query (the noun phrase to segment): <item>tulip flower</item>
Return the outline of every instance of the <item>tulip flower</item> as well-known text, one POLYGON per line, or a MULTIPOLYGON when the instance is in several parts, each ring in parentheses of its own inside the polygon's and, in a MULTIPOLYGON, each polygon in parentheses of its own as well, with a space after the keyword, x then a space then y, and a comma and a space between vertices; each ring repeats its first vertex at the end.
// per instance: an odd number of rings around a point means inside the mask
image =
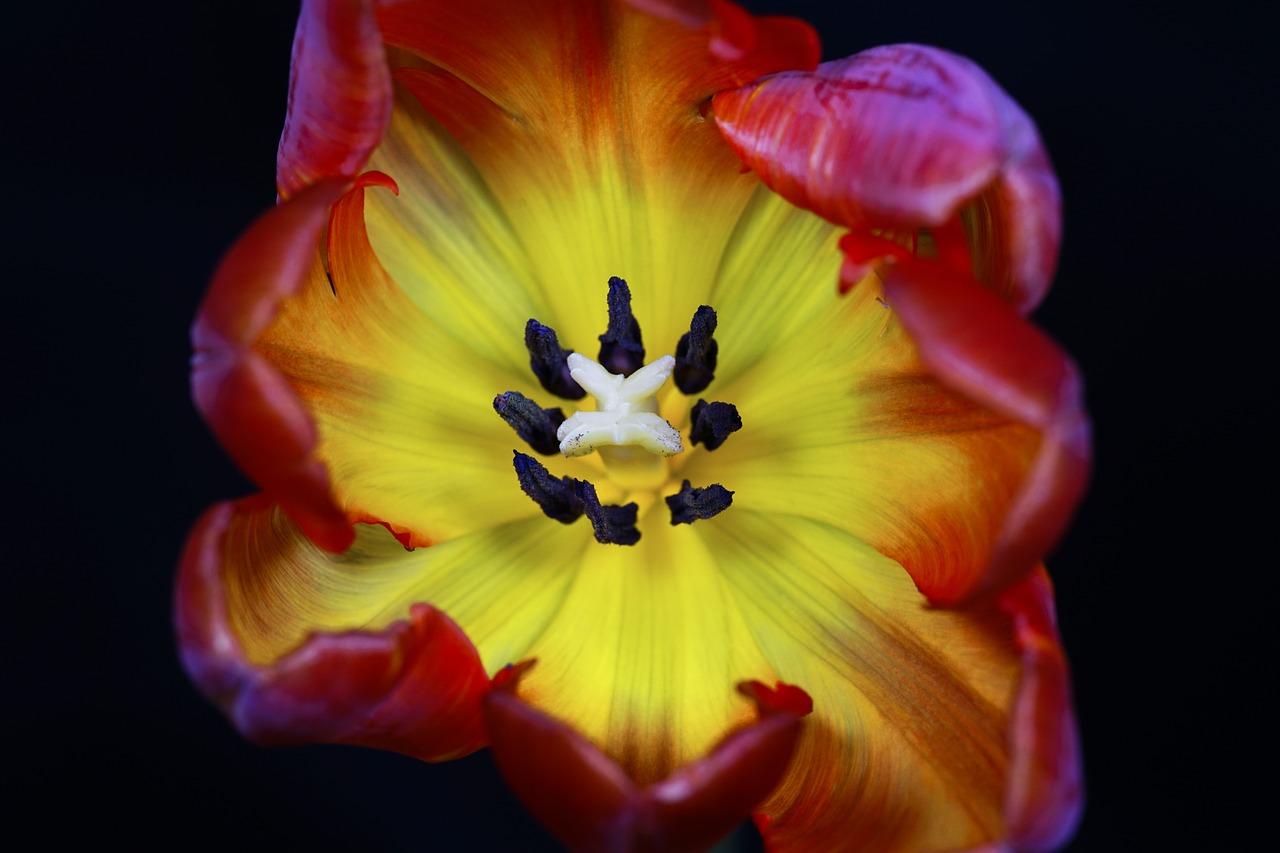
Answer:
POLYGON ((1058 184, 1031 119, 974 63, 936 48, 896 44, 820 65, 816 35, 799 20, 753 16, 723 0, 471 0, 304 0, 294 45, 288 112, 278 154, 278 205, 250 227, 217 269, 193 328, 195 402, 217 438, 261 493, 211 507, 190 533, 175 594, 178 640, 189 675, 247 737, 265 744, 336 742, 386 748, 435 763, 488 747, 520 801, 572 850, 703 849, 751 816, 772 850, 1050 850, 1065 843, 1081 810, 1080 762, 1068 678, 1043 559, 1063 533, 1086 482, 1091 441, 1074 364, 1026 318, 1051 283, 1060 235, 1058 184))

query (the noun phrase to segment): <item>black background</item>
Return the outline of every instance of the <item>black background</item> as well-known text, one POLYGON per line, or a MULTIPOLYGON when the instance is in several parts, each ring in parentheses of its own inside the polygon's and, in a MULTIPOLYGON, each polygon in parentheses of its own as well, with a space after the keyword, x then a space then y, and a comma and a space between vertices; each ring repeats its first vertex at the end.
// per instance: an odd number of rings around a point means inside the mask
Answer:
MULTIPOLYGON (((245 744, 182 676, 172 644, 169 601, 174 567, 186 530, 206 504, 250 491, 194 414, 187 392, 188 327, 210 271, 240 230, 274 202, 274 165, 296 4, 232 0, 216 3, 42 3, 11 10, 4 71, 4 316, 6 542, 3 583, 8 801, 52 838, 362 849, 555 849, 506 791, 485 754, 433 767, 396 756, 340 747, 264 750, 245 744)), ((1066 233, 1059 280, 1036 318, 1082 365, 1096 429, 1096 479, 1068 538, 1051 558, 1085 746, 1089 803, 1072 851, 1244 848, 1272 799, 1250 771, 1274 778, 1270 688, 1275 671, 1268 607, 1276 559, 1272 550, 1275 376, 1265 351, 1277 236, 1274 95, 1277 22, 1257 5, 969 4, 926 1, 904 4, 751 3, 754 10, 801 15, 818 25, 828 59, 881 43, 916 41, 948 47, 979 62, 1036 118, 1064 186, 1066 233)))

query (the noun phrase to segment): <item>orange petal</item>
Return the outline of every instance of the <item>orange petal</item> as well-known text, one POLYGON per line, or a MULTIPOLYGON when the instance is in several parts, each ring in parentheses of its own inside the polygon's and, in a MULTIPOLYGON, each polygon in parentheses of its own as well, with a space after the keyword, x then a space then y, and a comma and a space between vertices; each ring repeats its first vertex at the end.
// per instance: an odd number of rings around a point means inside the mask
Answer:
POLYGON ((313 457, 316 441, 315 427, 305 407, 277 369, 250 348, 275 315, 280 303, 299 289, 315 259, 319 236, 333 201, 345 190, 340 181, 327 181, 312 186, 263 215, 234 245, 217 269, 191 332, 194 348, 192 387, 197 406, 226 451, 246 474, 273 495, 319 545, 339 552, 351 543, 352 531, 330 495, 327 471, 313 457))
POLYGON ((1062 536, 1087 482, 1091 459, 1091 430, 1083 407, 1081 379, 1073 363, 1053 342, 1010 307, 975 282, 951 274, 939 265, 915 260, 886 265, 882 273, 887 301, 916 343, 923 363, 945 384, 998 413, 1037 428, 1042 436, 1037 455, 1006 515, 988 566, 983 573, 928 574, 926 561, 915 559, 911 543, 902 542, 891 554, 907 568, 922 591, 936 603, 956 603, 970 597, 1009 586, 1037 565, 1062 536))
POLYGON ((370 0, 304 0, 293 44, 288 110, 277 156, 277 186, 280 197, 288 199, 306 187, 325 179, 356 176, 386 130, 392 103, 390 74, 370 0))
POLYGON ((324 742, 353 744, 392 750, 433 762, 468 754, 484 744, 478 705, 488 680, 473 644, 448 616, 426 604, 413 606, 408 620, 396 622, 379 632, 359 631, 313 635, 294 650, 269 664, 251 664, 231 626, 223 587, 224 541, 230 527, 273 508, 263 497, 215 505, 195 524, 183 553, 175 596, 176 629, 184 667, 202 691, 221 707, 245 736, 265 744, 324 742))
MULTIPOLYGON (((794 28, 796 34, 794 55, 782 67, 794 69, 810 69, 816 66, 820 57, 820 47, 817 35, 807 23, 794 19, 756 18, 740 6, 727 0, 627 0, 628 5, 661 19, 675 21, 692 28, 710 25, 712 34, 709 49, 713 56, 724 61, 740 60, 760 47, 760 29, 763 22, 770 28, 781 25, 794 28)), ((766 42, 777 41, 776 32, 766 32, 766 42)))
POLYGON ((856 231, 943 227, 959 213, 966 215, 980 278, 1025 313, 1039 303, 1049 286, 1056 263, 1060 234, 1059 194, 1056 179, 1032 121, 984 71, 968 60, 939 49, 914 45, 892 45, 869 50, 846 59, 822 64, 816 71, 780 74, 714 97, 714 114, 720 130, 745 163, 773 189, 792 202, 856 231))
POLYGON ((617 764, 571 727, 540 712, 515 695, 519 679, 532 660, 500 672, 485 700, 485 719, 497 764, 516 794, 535 817, 572 850, 587 851, 651 849, 669 851, 704 850, 731 831, 773 789, 787 769, 801 729, 800 718, 812 707, 805 693, 792 685, 780 685, 774 690, 752 681, 742 691, 757 702, 758 721, 728 735, 706 757, 682 767, 647 789, 639 789, 617 764))

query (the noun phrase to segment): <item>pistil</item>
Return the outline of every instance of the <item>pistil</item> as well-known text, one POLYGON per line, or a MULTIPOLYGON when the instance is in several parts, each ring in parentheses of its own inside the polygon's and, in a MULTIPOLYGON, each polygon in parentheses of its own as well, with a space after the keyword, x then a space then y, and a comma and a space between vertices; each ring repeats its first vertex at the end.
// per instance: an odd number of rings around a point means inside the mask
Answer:
POLYGON ((627 490, 657 488, 667 480, 668 472, 664 458, 680 453, 684 448, 680 433, 658 414, 657 392, 669 378, 675 366, 675 359, 667 354, 625 377, 611 371, 577 352, 567 357, 572 379, 596 399, 596 411, 579 411, 568 417, 557 429, 561 452, 568 457, 582 456, 597 450, 605 462, 611 477, 619 486, 627 490))

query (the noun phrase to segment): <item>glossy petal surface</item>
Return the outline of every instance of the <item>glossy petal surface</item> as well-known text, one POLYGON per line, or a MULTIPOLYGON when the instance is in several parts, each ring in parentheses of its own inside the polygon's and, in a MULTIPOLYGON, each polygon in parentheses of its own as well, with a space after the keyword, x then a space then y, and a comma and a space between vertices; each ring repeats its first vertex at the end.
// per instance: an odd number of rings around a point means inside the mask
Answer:
POLYGON ((1056 263, 1061 232, 1058 185, 1033 123, 1009 96, 973 62, 937 48, 909 44, 880 47, 806 71, 783 73, 715 97, 715 119, 729 142, 769 186, 799 205, 856 230, 938 229, 963 211, 978 275, 1025 313, 1038 304, 1048 289, 1056 263))

